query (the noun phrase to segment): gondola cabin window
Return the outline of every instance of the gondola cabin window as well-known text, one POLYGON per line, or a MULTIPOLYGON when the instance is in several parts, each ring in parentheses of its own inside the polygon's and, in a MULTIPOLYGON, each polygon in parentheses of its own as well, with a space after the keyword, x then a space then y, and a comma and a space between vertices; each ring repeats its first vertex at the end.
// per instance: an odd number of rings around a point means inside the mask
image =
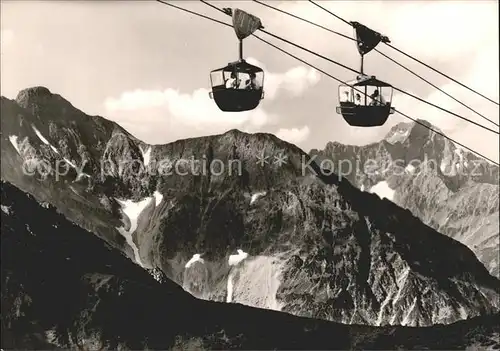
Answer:
POLYGON ((224 72, 222 71, 214 71, 210 73, 211 86, 214 88, 223 88, 224 86, 225 81, 224 72))
POLYGON ((257 90, 262 89, 263 83, 264 75, 262 71, 258 72, 241 72, 225 70, 212 71, 210 76, 212 88, 225 89, 234 89, 257 90))
POLYGON ((261 72, 253 73, 255 72, 237 72, 223 71, 224 88, 240 89, 249 90, 256 90, 261 89, 263 84, 263 73, 261 72))
POLYGON ((391 104, 392 94, 392 88, 388 87, 369 86, 361 87, 363 86, 354 87, 342 85, 339 89, 339 97, 341 102, 351 103, 355 105, 364 106, 385 106, 391 104))

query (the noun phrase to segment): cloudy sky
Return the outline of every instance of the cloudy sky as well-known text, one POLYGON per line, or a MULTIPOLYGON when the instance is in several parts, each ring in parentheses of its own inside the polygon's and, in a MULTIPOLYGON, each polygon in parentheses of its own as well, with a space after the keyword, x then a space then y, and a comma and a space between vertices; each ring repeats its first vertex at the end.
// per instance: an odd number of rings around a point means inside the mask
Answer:
MULTIPOLYGON (((235 128, 250 132, 270 132, 307 150, 322 147, 329 141, 353 144, 364 144, 381 139, 393 125, 408 119, 394 114, 385 126, 377 128, 350 128, 335 111, 338 100, 338 83, 254 38, 245 39, 244 56, 265 69, 266 98, 256 110, 244 113, 221 113, 209 98, 209 72, 237 59, 238 50, 236 37, 232 29, 174 9, 154 1, 1 1, 1 94, 14 99, 20 89, 32 86, 44 86, 70 100, 78 109, 114 120, 141 139, 150 143, 164 143, 183 138, 219 133, 235 128)), ((497 101, 499 93, 498 1, 319 1, 322 5, 346 19, 360 22, 388 36, 394 46, 418 58, 497 101)), ((359 57, 354 43, 250 1, 213 1, 218 7, 237 7, 260 17, 266 29, 353 68, 359 68, 359 57)), ((450 136, 497 161, 499 157, 499 136, 415 100, 394 92, 393 103, 395 107, 413 117, 427 119, 450 136)), ((365 58, 365 71, 396 86, 494 129, 498 129, 374 51, 365 58)), ((499 119, 498 107, 380 43, 379 49, 498 123, 499 119)), ((353 29, 306 1, 268 1, 272 5, 351 36, 353 29)), ((353 78, 353 73, 269 37, 264 33, 257 34, 345 81, 353 78)), ((174 1, 178 5, 229 22, 229 18, 196 1, 174 1)))

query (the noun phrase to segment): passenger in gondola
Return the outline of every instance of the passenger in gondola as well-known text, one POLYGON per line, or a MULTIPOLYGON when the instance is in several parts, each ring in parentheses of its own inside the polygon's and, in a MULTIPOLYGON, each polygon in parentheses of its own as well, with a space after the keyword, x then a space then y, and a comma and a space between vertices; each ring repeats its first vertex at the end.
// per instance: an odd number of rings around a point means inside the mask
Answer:
POLYGON ((230 78, 227 79, 225 83, 226 88, 231 88, 235 89, 237 88, 239 84, 238 79, 236 73, 237 72, 231 72, 231 74, 230 78))
POLYGON ((244 81, 242 85, 242 89, 249 90, 251 89, 251 79, 249 78, 245 80, 244 81))
POLYGON ((245 85, 245 89, 250 90, 256 90, 260 89, 260 85, 254 72, 250 72, 252 73, 249 73, 249 79, 246 80, 245 85))
POLYGON ((359 93, 356 93, 355 98, 355 103, 356 105, 360 105, 362 104, 361 102, 361 98, 359 93))
POLYGON ((350 95, 348 91, 344 91, 345 99, 344 97, 344 102, 351 102, 350 99, 350 95))
POLYGON ((385 102, 382 96, 381 94, 380 96, 378 89, 375 89, 373 93, 370 96, 371 100, 370 105, 373 106, 378 106, 385 105, 385 102))

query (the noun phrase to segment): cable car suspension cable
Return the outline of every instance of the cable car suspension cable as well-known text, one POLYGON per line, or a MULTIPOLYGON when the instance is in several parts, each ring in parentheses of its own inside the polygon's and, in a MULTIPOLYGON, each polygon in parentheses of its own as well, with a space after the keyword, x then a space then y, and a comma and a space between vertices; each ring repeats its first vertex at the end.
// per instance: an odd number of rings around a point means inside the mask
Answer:
POLYGON ((207 19, 225 26, 233 28, 231 27, 233 26, 224 22, 213 18, 209 16, 205 15, 186 9, 170 3, 164 0, 155 0, 158 2, 165 5, 175 8, 194 15, 207 19))
MULTIPOLYGON (((388 46, 394 50, 421 64, 435 72, 476 94, 498 106, 499 103, 489 98, 475 90, 462 83, 446 74, 438 70, 416 58, 411 55, 406 53, 390 44, 391 43, 384 43, 388 46)), ((311 3, 338 19, 352 27, 351 23, 322 6, 318 4, 311 0, 307 0, 311 3)))
MULTIPOLYGON (((472 149, 465 145, 451 138, 437 130, 432 128, 400 111, 395 109, 395 113, 396 112, 422 126, 451 141, 456 144, 471 152, 476 154, 481 157, 498 166, 500 166, 499 163, 472 149)), ((347 83, 317 67, 298 57, 254 34, 253 34, 256 38, 270 46, 295 59, 322 73, 332 79, 333 79, 342 84, 348 85, 347 83)), ((207 19, 225 26, 232 27, 231 25, 226 23, 202 14, 174 5, 163 0, 155 0, 161 3, 185 12, 207 19)), ((358 91, 364 95, 364 92, 360 91, 353 87, 354 90, 358 91)))
MULTIPOLYGON (((495 161, 459 142, 449 137, 443 133, 420 122, 416 119, 394 108, 394 111, 420 125, 441 136, 447 139, 469 151, 476 154, 485 159, 498 166, 500 166, 500 164, 495 161)), ((311 64, 304 60, 265 40, 256 36, 256 38, 295 59, 322 73, 330 78, 335 80, 340 83, 347 85, 347 83, 338 78, 311 64)), ((360 90, 353 88, 364 95, 367 95, 360 90)))
POLYGON ((271 5, 267 4, 257 0, 251 0, 254 2, 258 4, 269 8, 282 13, 300 20, 315 26, 323 29, 332 33, 340 36, 352 41, 356 41, 356 40, 349 36, 318 24, 306 19, 286 11, 280 9, 271 5))
MULTIPOLYGON (((393 89, 401 93, 411 97, 417 100, 461 119, 500 136, 500 132, 492 129, 488 127, 448 110, 405 91, 399 88, 392 86, 393 89)), ((296 47, 316 56, 350 71, 356 73, 360 72, 357 70, 342 64, 325 56, 315 52, 300 45, 292 42, 279 36, 269 32, 263 29, 258 29, 262 32, 271 36, 288 44, 296 47)), ((227 15, 223 10, 211 4, 204 0, 199 1, 214 9, 227 15)), ((256 34, 251 34, 254 36, 256 34)))
MULTIPOLYGON (((315 55, 318 55, 322 58, 327 60, 329 59, 319 54, 316 54, 315 52, 303 47, 288 40, 278 36, 263 29, 258 29, 262 32, 282 41, 286 42, 286 43, 301 49, 315 55)), ((330 62, 339 66, 354 73, 359 73, 358 70, 352 68, 338 62, 331 60, 330 61, 330 62)), ((211 4, 204 0, 199 0, 199 1, 212 8, 227 15, 223 10, 211 4)))
POLYGON ((328 13, 338 19, 350 26, 352 26, 352 24, 348 21, 339 16, 338 16, 332 12, 318 4, 317 4, 313 1, 309 0, 309 2, 310 2, 316 6, 320 8, 328 13))
MULTIPOLYGON (((488 118, 482 114, 456 98, 431 82, 425 78, 421 76, 402 64, 398 62, 384 53, 375 48, 374 51, 378 52, 378 53, 394 63, 425 82, 452 99, 484 119, 498 127, 500 127, 500 124, 488 118)), ((258 4, 264 6, 276 11, 287 15, 332 33, 352 41, 356 41, 356 39, 344 34, 330 29, 289 12, 280 9, 271 5, 262 2, 258 0, 254 0, 252 1, 258 4)))
POLYGON ((454 97, 453 96, 434 84, 405 66, 395 60, 382 52, 376 49, 373 50, 377 52, 388 59, 393 62, 407 71, 433 87, 469 110, 473 112, 487 121, 500 128, 500 124, 490 119, 482 114, 461 101, 454 97))

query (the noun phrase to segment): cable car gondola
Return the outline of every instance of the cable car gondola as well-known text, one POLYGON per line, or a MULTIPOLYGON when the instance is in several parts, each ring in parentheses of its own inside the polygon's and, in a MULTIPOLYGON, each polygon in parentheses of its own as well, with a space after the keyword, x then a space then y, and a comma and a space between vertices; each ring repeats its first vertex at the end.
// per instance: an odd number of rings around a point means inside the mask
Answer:
POLYGON ((387 120, 390 114, 394 114, 394 109, 391 105, 393 90, 392 86, 385 82, 379 80, 374 76, 359 75, 357 79, 339 87, 339 96, 340 106, 337 107, 336 112, 341 114, 349 125, 359 127, 367 127, 382 126, 387 120))
POLYGON ((374 76, 368 76, 364 74, 364 55, 372 50, 381 42, 390 43, 389 39, 357 22, 351 22, 354 28, 356 35, 358 52, 361 54, 361 62, 360 73, 355 80, 339 86, 339 105, 336 109, 336 113, 341 114, 346 122, 351 126, 362 127, 372 127, 384 125, 390 114, 393 114, 395 110, 391 105, 393 92, 392 86, 388 83, 379 80, 374 76))
POLYGON ((209 94, 210 98, 214 100, 219 109, 225 112, 241 112, 255 109, 264 97, 264 73, 262 69, 256 66, 250 64, 243 59, 243 40, 258 29, 263 28, 260 19, 241 10, 225 8, 224 10, 227 14, 232 16, 234 29, 239 42, 239 60, 228 64, 227 66, 211 71, 210 75, 210 79, 212 90, 209 94))
POLYGON ((210 73, 210 78, 212 87, 212 91, 209 96, 213 98, 219 109, 225 112, 240 112, 255 109, 259 104, 264 95, 263 87, 264 73, 262 69, 256 66, 249 64, 244 60, 231 63, 224 67, 214 70, 210 73), (254 80, 254 86, 251 85, 252 79, 254 80))

